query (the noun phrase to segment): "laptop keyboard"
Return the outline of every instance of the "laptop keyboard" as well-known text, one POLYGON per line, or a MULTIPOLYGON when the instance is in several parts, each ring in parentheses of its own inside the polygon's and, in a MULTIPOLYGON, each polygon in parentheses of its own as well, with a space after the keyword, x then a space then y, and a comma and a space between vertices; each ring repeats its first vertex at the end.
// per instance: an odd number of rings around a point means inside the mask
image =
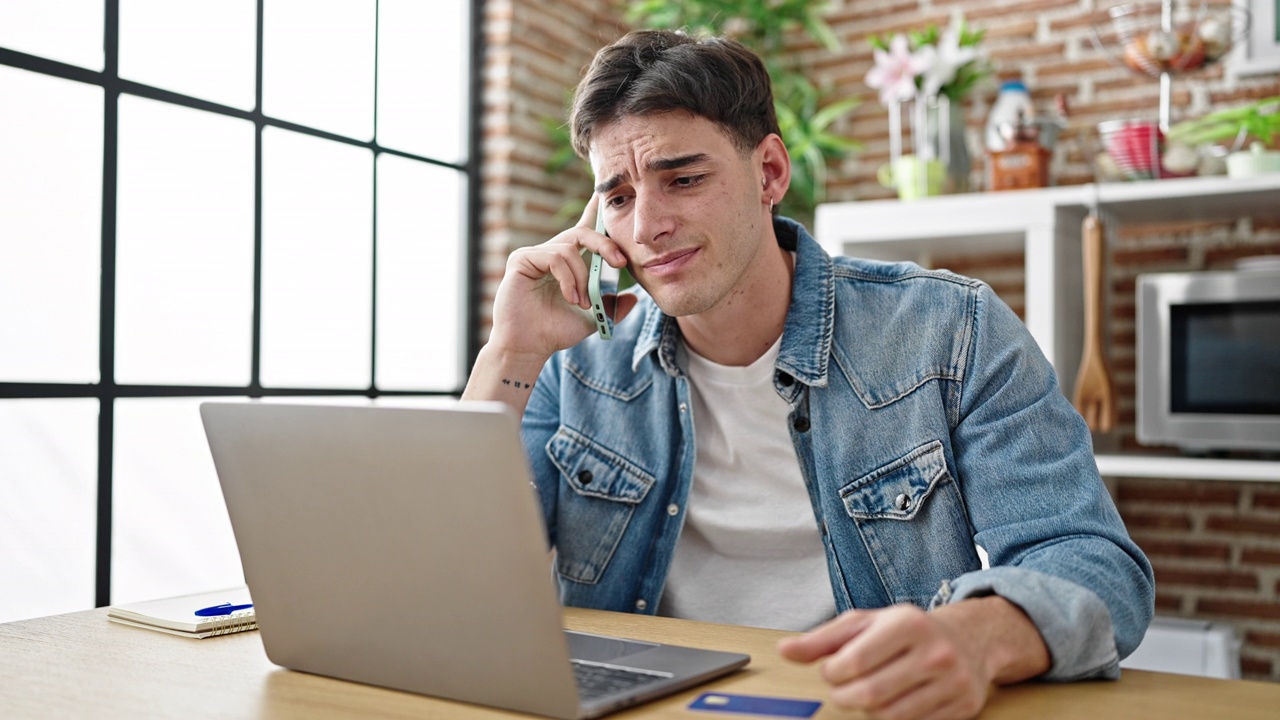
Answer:
POLYGON ((579 660, 572 660, 575 675, 581 700, 591 700, 611 694, 630 690, 671 677, 668 673, 647 672, 579 660))

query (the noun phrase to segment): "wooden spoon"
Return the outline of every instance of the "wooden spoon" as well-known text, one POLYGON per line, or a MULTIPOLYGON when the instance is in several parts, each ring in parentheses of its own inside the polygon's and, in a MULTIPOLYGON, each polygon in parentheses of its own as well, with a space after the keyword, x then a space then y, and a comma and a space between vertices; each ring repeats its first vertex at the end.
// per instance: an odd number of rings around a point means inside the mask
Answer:
POLYGON ((1082 232, 1085 328, 1082 357, 1076 381, 1073 402, 1091 431, 1109 433, 1116 425, 1116 406, 1111 376, 1103 352, 1102 331, 1103 245, 1101 220, 1092 212, 1083 221, 1082 232))

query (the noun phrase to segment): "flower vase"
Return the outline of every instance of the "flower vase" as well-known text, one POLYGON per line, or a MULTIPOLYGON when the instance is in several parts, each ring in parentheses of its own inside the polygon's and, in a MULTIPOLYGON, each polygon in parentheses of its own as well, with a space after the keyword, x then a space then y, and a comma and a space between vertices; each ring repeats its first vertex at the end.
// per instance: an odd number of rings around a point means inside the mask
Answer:
POLYGON ((943 97, 943 104, 935 111, 946 116, 937 123, 939 135, 946 133, 946 139, 937 141, 940 156, 946 168, 946 176, 945 191, 949 193, 964 193, 970 190, 971 161, 966 140, 966 129, 962 104, 953 102, 943 97))
MULTIPOLYGON (((914 99, 890 105, 890 167, 897 167, 905 163, 900 158, 908 155, 904 150, 909 147, 913 162, 926 166, 940 165, 941 182, 911 188, 910 196, 916 197, 969 191, 971 162, 966 140, 963 107, 945 96, 918 94, 914 99)), ((919 177, 931 176, 932 172, 920 172, 919 177)), ((904 198, 907 194, 899 187, 899 195, 904 198)))

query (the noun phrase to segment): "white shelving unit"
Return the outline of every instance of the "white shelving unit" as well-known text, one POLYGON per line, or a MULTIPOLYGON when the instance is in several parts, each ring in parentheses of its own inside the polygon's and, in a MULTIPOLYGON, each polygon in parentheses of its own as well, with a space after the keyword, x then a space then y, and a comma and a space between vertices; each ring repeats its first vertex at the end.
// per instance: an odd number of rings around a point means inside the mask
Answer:
POLYGON ((1280 482, 1280 462, 1269 461, 1219 459, 1190 457, 1100 454, 1095 457, 1101 475, 1112 477, 1141 477, 1197 479, 1235 481, 1280 482))
MULTIPOLYGON (((1280 218, 1280 173, 1244 179, 1217 177, 1090 185, 992 193, 943 196, 908 202, 888 200, 820 204, 816 212, 815 236, 829 253, 887 260, 912 260, 929 266, 933 256, 1022 250, 1025 256, 1025 322, 1065 385, 1074 381, 1083 337, 1080 226, 1089 209, 1096 205, 1108 229, 1126 223, 1227 220, 1243 216, 1280 218)), ((1280 463, 1102 455, 1098 459, 1103 474, 1280 481, 1280 463)))

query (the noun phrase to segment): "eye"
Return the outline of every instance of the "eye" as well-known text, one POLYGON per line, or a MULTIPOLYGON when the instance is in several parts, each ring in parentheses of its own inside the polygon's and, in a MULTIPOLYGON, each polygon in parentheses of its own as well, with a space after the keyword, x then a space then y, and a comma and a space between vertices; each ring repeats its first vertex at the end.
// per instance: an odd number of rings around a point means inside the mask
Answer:
POLYGON ((627 200, 627 196, 623 195, 616 195, 606 199, 607 205, 613 208, 618 208, 623 206, 627 200))
POLYGON ((674 181, 675 185, 682 188, 687 188, 696 186, 700 184, 705 180, 706 176, 705 174, 677 177, 674 181))

